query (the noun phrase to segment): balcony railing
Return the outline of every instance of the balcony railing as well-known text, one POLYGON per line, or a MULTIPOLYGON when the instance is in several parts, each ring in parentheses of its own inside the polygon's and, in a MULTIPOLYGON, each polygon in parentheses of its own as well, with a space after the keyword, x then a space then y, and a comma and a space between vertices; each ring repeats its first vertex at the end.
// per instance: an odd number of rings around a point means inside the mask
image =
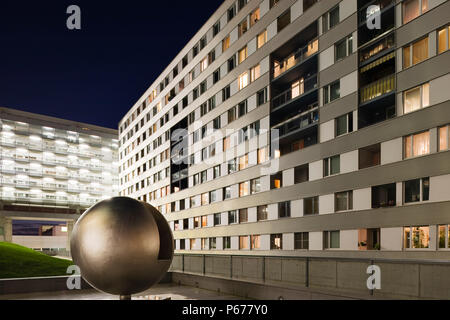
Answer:
POLYGON ((376 81, 360 89, 360 104, 367 102, 385 94, 389 93, 395 90, 396 86, 395 77, 395 73, 386 77, 376 81))
POLYGON ((319 116, 318 108, 317 107, 312 111, 308 111, 301 114, 278 125, 273 127, 272 129, 278 129, 279 138, 283 136, 297 130, 303 129, 313 124, 318 122, 319 116))
POLYGON ((306 79, 301 79, 297 81, 292 84, 290 89, 287 90, 273 98, 272 104, 273 110, 287 103, 292 100, 297 98, 314 89, 317 88, 317 74, 316 74, 306 79))
POLYGON ((299 49, 283 60, 283 61, 274 63, 274 70, 273 77, 276 78, 290 69, 295 66, 299 64, 314 54, 318 51, 318 39, 314 39, 305 46, 299 49))

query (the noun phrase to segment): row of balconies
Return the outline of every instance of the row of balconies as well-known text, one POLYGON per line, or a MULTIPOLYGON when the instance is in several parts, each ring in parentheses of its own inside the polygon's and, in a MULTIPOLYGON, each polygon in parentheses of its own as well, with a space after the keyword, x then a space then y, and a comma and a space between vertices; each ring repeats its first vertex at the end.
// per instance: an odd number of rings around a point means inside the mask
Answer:
POLYGON ((43 164, 52 166, 61 165, 65 166, 69 168, 87 168, 93 171, 110 171, 115 173, 118 172, 118 168, 114 168, 113 166, 109 165, 103 165, 80 161, 74 161, 58 159, 46 158, 21 154, 3 152, 0 153, 0 157, 4 159, 13 159, 19 162, 26 162, 35 161, 42 162, 43 164))
POLYGON ((96 198, 83 198, 72 196, 58 196, 51 194, 44 194, 22 193, 12 193, 4 192, 0 194, 0 196, 2 201, 18 202, 27 203, 37 203, 41 204, 44 203, 72 205, 86 206, 90 206, 96 203, 102 199, 96 198))
POLYGON ((107 155, 102 153, 89 151, 76 147, 71 146, 69 147, 63 147, 45 143, 34 143, 18 140, 9 139, 5 138, 0 138, 0 144, 4 146, 13 147, 23 147, 31 150, 40 151, 51 151, 55 153, 64 154, 73 154, 78 156, 90 158, 107 159, 112 159, 114 155, 107 155))
MULTIPOLYGON (((64 140, 68 143, 76 143, 74 144, 82 143, 86 143, 95 146, 102 146, 117 149, 118 147, 117 143, 107 139, 88 137, 84 137, 82 142, 77 134, 69 134, 56 131, 46 131, 39 128, 35 128, 27 126, 19 125, 8 125, 8 131, 14 132, 20 135, 34 135, 38 136, 42 138, 49 139, 53 140, 58 139, 64 140)), ((0 130, 4 130, 2 126, 0 126, 0 130)))
POLYGON ((86 192, 93 194, 98 194, 109 193, 108 188, 94 187, 87 187, 75 185, 68 184, 52 183, 39 183, 34 181, 30 181, 14 179, 0 179, 0 186, 11 186, 19 189, 20 188, 24 189, 33 188, 39 188, 43 190, 62 191, 66 191, 71 193, 86 192))

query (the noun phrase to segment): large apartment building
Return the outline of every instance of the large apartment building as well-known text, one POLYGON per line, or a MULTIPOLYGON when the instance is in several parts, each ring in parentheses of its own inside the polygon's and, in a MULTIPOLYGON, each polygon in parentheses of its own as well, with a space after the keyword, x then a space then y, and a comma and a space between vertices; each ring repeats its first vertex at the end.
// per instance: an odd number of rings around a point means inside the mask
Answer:
MULTIPOLYGON (((440 0, 249 0, 226 0, 130 110, 119 124, 120 194, 151 202, 165 215, 174 233, 176 253, 172 269, 181 272, 259 281, 298 282, 293 261, 300 257, 366 259, 400 259, 437 260, 450 258, 450 89, 450 23, 450 1, 440 0)), ((298 269, 298 274, 315 270, 307 261, 307 267, 298 269)), ((325 272, 329 265, 317 269, 325 272)))
POLYGON ((0 108, 0 161, 1 165, 0 184, 0 240, 18 243, 36 249, 69 249, 68 238, 75 221, 86 209, 101 200, 118 194, 118 149, 117 130, 6 108, 0 108), (68 234, 63 237, 59 231, 57 237, 44 237, 40 226, 61 231, 58 222, 68 234), (36 229, 34 233, 24 235, 21 231, 32 225, 36 229))

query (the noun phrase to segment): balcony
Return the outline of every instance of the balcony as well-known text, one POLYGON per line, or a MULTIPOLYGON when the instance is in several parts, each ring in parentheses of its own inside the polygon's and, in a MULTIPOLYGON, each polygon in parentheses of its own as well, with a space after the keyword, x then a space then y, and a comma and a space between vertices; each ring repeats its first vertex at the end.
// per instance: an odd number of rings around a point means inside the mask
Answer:
POLYGON ((285 73, 285 72, 298 65, 313 55, 318 52, 318 39, 313 39, 315 40, 310 41, 307 45, 297 50, 288 56, 288 57, 281 61, 275 61, 274 64, 273 77, 274 79, 285 73))
POLYGON ((363 104, 385 95, 395 91, 396 86, 396 82, 395 73, 384 78, 378 80, 360 89, 360 104, 363 104))
POLYGON ((308 111, 298 115, 275 126, 271 129, 278 129, 279 138, 291 133, 302 130, 311 126, 317 123, 319 119, 319 114, 318 107, 315 107, 312 111, 308 111))
POLYGON ((294 100, 298 99, 304 95, 316 89, 317 89, 317 74, 315 74, 306 79, 301 78, 292 84, 290 89, 287 90, 276 96, 272 100, 272 112, 279 108, 285 105, 294 100))

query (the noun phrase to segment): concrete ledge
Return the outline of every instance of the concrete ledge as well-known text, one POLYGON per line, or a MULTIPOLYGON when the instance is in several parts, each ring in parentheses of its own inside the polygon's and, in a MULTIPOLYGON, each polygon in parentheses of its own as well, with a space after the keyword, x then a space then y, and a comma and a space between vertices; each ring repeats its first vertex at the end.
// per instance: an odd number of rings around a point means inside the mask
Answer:
MULTIPOLYGON (((70 276, 60 276, 56 277, 48 277, 26 278, 0 279, 0 295, 23 293, 45 292, 54 291, 69 291, 67 287, 67 280, 70 276)), ((81 279, 81 289, 92 289, 92 287, 83 279, 81 279)))
MULTIPOLYGON (((23 293, 29 293, 59 291, 70 291, 67 287, 67 280, 70 276, 58 276, 56 277, 47 277, 25 278, 0 279, 0 295, 5 295, 23 293)), ((169 271, 161 280, 160 283, 172 283, 172 275, 169 271)), ((81 289, 83 290, 90 289, 94 289, 83 279, 81 279, 81 289)))

